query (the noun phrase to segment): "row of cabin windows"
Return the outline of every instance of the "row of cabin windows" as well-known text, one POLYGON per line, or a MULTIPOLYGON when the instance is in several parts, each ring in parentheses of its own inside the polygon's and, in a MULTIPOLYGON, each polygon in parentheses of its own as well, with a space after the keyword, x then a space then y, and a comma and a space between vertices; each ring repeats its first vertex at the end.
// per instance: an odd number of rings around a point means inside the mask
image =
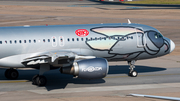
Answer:
MULTIPOLYGON (((72 38, 72 41, 76 41, 74 40, 79 41, 85 41, 83 40, 87 41, 94 40, 98 40, 105 39, 106 41, 106 38, 93 38, 95 39, 91 38, 90 39, 86 38, 87 39, 82 38, 78 39, 80 38, 74 39, 76 38, 72 38)), ((68 38, 67 41, 70 41, 70 38, 68 38)))
MULTIPOLYGON (((9 42, 11 45, 14 41, 15 44, 19 42, 20 43, 26 43, 30 42, 28 43, 34 42, 35 44, 37 40, 33 39, 35 40, 28 40, 30 41, 26 40, 21 40, 17 41, 19 40, 13 40, 15 41, 10 40, 9 42)), ((44 40, 43 38, 43 42, 46 42, 45 38, 44 40)), ((48 39, 47 42, 50 42, 50 39, 48 39)), ((5 41, 6 45, 8 42, 9 41, 5 41)), ((55 42, 55 39, 53 39, 53 42, 55 42)), ((0 44, 2 44, 2 41, 0 41, 0 44)), ((41 41, 39 40, 38 40, 39 42, 41 41)))
MULTIPOLYGON (((100 40, 105 39, 103 40, 110 39, 114 39, 118 40, 123 37, 102 37, 98 38, 96 37, 94 38, 89 38, 91 39, 86 38, 85 40, 87 41, 94 40, 100 40)), ((79 40, 84 41, 84 38, 79 38, 81 39, 77 38, 78 39, 72 38, 72 41, 76 41, 74 40, 81 41, 79 40)), ((70 41, 70 38, 68 38, 67 41, 70 41)))
MULTIPOLYGON (((92 40, 102 40, 102 39, 106 40, 106 38, 111 39, 120 39, 120 37, 102 37, 98 38, 94 37, 96 38, 89 38, 91 39, 86 38, 85 40, 87 41, 92 40)), ((24 40, 25 41, 19 40, 19 44, 20 43, 29 43, 27 42, 31 43, 33 41, 35 44, 36 42, 35 38, 34 40, 28 40, 30 41, 24 40)), ((80 41, 84 41, 84 38, 77 38, 76 40, 78 41, 82 40, 80 41)), ((13 42, 13 41, 10 40, 9 43, 12 44, 13 42)), ((15 39, 14 42, 14 43, 18 43, 17 39, 16 41, 15 39)), ((56 42, 55 38, 53 38, 53 42, 56 42)), ((72 41, 75 41, 75 39, 76 38, 72 38, 72 41)), ((50 42, 50 39, 47 39, 47 42, 50 42)), ((60 41, 63 42, 63 40, 61 37, 60 41)), ((43 38, 43 42, 46 42, 45 38, 44 40, 43 38)), ((70 41, 70 38, 68 38, 67 41, 70 41)), ((2 41, 0 41, 0 44, 2 44, 2 41)), ((9 42, 5 41, 6 44, 9 42)), ((39 42, 41 41, 39 40, 38 40, 39 42)))

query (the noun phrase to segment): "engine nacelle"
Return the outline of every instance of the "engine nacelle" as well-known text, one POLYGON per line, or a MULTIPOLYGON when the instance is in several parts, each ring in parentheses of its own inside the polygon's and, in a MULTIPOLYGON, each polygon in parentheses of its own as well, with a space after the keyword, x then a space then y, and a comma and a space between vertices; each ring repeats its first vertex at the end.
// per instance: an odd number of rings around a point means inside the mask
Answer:
POLYGON ((109 68, 109 66, 107 60, 103 58, 95 58, 91 59, 86 59, 75 62, 74 62, 72 67, 65 67, 61 68, 61 73, 75 75, 73 76, 78 76, 78 78, 87 79, 96 79, 103 78, 107 75, 109 68))

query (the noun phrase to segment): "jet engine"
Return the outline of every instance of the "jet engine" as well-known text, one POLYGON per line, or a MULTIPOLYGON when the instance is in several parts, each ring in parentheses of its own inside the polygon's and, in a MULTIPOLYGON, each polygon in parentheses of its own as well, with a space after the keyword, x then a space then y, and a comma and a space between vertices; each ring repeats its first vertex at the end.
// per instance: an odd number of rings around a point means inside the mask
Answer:
POLYGON ((73 76, 78 76, 78 78, 87 79, 96 79, 103 78, 107 75, 109 68, 109 66, 107 60, 103 58, 95 58, 91 59, 87 59, 81 60, 74 62, 72 66, 68 67, 62 67, 60 71, 62 72, 60 73, 75 75, 73 76))

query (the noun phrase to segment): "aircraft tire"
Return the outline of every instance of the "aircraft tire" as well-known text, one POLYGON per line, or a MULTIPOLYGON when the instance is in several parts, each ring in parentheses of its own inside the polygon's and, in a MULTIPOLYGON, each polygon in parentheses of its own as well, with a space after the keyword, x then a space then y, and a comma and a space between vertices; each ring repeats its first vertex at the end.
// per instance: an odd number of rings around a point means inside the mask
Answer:
POLYGON ((133 77, 137 77, 138 73, 135 71, 131 71, 133 72, 129 73, 129 76, 133 77))
POLYGON ((10 79, 14 80, 18 78, 19 74, 17 70, 13 69, 9 69, 7 72, 7 77, 10 79))
POLYGON ((32 79, 32 83, 33 85, 37 85, 37 84, 36 80, 39 75, 37 74, 38 75, 34 75, 32 79))
POLYGON ((39 76, 36 78, 36 82, 38 86, 45 86, 47 82, 47 80, 45 76, 39 76))

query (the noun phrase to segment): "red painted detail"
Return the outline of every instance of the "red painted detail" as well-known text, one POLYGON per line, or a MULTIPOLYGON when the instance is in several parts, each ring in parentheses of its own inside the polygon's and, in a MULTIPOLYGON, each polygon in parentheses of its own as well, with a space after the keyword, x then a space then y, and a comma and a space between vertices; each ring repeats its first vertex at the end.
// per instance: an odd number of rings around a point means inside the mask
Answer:
POLYGON ((100 0, 103 1, 105 0, 100 0))
POLYGON ((48 26, 48 24, 45 25, 48 26))
POLYGON ((75 31, 76 35, 78 35, 80 37, 84 37, 88 35, 89 34, 88 30, 84 29, 79 29, 75 31))

